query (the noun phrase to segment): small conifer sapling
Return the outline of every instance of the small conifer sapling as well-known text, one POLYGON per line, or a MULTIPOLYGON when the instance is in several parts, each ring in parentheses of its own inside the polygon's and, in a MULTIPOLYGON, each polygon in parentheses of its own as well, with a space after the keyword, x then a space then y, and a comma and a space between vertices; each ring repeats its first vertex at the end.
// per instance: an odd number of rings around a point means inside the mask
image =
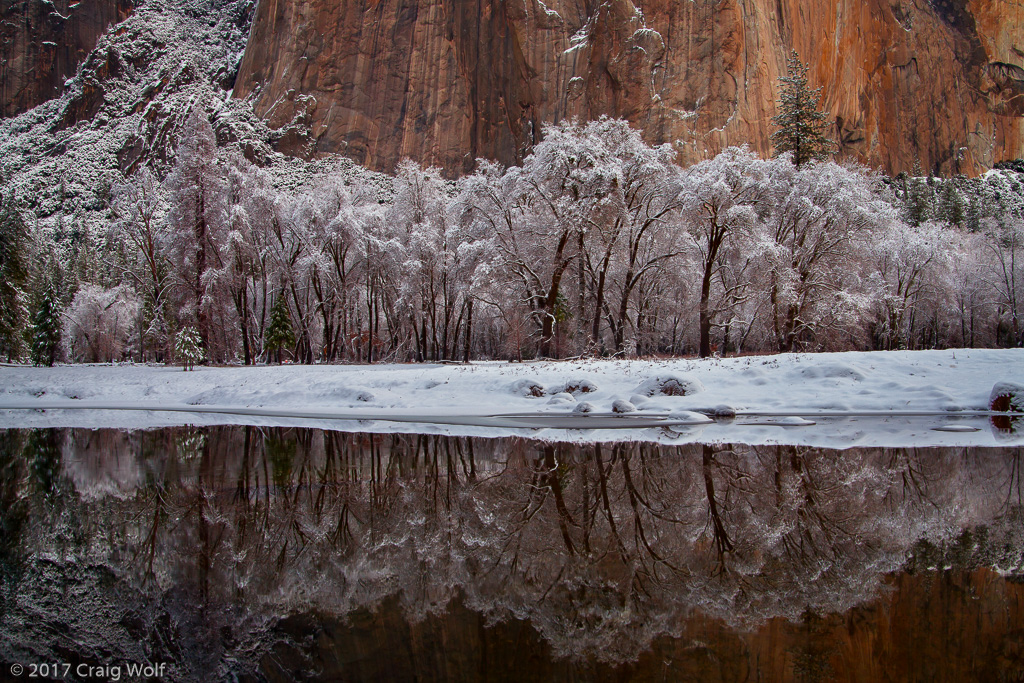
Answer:
POLYGON ((277 363, 281 364, 281 350, 295 343, 295 338, 290 319, 287 303, 283 295, 278 297, 271 311, 269 324, 266 333, 266 347, 269 352, 276 355, 277 363))
POLYGON ((186 326, 179 331, 175 338, 175 351, 178 358, 183 363, 183 370, 187 371, 194 369, 195 364, 201 360, 203 356, 199 335, 197 330, 191 326, 186 326))

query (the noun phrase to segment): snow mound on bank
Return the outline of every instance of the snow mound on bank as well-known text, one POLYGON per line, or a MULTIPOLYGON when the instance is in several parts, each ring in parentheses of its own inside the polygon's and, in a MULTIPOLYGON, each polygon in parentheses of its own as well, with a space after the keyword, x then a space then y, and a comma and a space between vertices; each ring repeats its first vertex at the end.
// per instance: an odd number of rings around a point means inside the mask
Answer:
POLYGON ((1023 397, 1024 349, 858 352, 713 359, 599 360, 514 363, 498 361, 456 365, 395 364, 302 366, 204 367, 185 373, 179 367, 120 364, 64 365, 51 368, 0 364, 0 405, 0 424, 6 427, 96 427, 143 428, 187 424, 239 424, 319 426, 346 431, 442 433, 472 436, 523 435, 549 440, 695 440, 698 432, 626 427, 632 418, 677 420, 678 411, 704 412, 702 438, 717 442, 784 443, 846 448, 856 445, 1001 445, 1023 442, 1024 420, 1004 416, 955 419, 982 430, 962 435, 930 430, 949 421, 950 411, 988 411, 991 394, 1023 397), (560 429, 531 426, 527 433, 511 424, 497 429, 486 418, 500 414, 569 413, 580 399, 587 399, 599 415, 612 414, 613 401, 627 399, 639 412, 620 416, 621 429, 581 436, 560 429), (781 429, 756 415, 799 415, 813 419, 821 411, 899 412, 936 411, 938 415, 909 418, 824 418, 806 429, 781 429), (555 391, 577 378, 589 378, 600 389, 576 397, 555 391), (847 375, 853 367, 865 380, 810 378, 799 371, 825 365, 816 375, 847 375), (77 405, 75 410, 32 409, 33 404, 68 401, 77 405), (481 417, 481 425, 432 421, 446 416, 481 417), (245 412, 250 408, 283 411, 279 416, 245 412), (212 409, 195 413, 180 408, 188 404, 212 409), (129 409, 103 408, 106 403, 135 406, 129 409), (703 388, 692 395, 672 395, 703 388), (162 405, 180 409, 160 412, 162 405))
POLYGON ((658 395, 669 396, 686 396, 704 391, 704 385, 697 380, 686 376, 665 374, 657 376, 643 382, 633 391, 637 394, 649 397, 658 395))
POLYGON ((1024 412, 1024 383, 1008 381, 999 381, 993 387, 989 399, 989 406, 991 410, 1003 411, 1024 412))
POLYGON ((616 399, 612 405, 612 412, 617 413, 631 413, 637 410, 636 406, 630 402, 623 399, 616 399))
POLYGON ((509 391, 513 394, 519 396, 537 398, 543 397, 546 393, 545 388, 541 383, 533 379, 521 379, 513 382, 509 385, 509 391))
POLYGON ((835 362, 833 363, 824 363, 802 368, 798 371, 799 376, 808 379, 846 379, 859 382, 864 380, 865 376, 860 371, 848 364, 835 362))
POLYGON ((681 410, 672 412, 668 415, 668 419, 675 421, 684 421, 691 425, 702 425, 713 424, 714 420, 701 413, 692 411, 681 410))
POLYGON ((569 379, 559 390, 560 393, 567 393, 574 396, 578 396, 582 394, 591 393, 598 391, 598 386, 590 380, 585 378, 569 379))

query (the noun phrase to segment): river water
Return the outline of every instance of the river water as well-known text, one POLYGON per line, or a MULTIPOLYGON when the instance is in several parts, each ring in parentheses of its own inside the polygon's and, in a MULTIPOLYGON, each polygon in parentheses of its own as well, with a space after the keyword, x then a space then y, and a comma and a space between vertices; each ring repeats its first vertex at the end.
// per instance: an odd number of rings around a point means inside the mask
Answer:
POLYGON ((611 444, 556 444, 522 438, 484 439, 401 434, 354 434, 311 429, 226 426, 137 431, 66 429, 0 431, 0 679, 16 668, 69 680, 128 680, 130 665, 162 666, 160 680, 701 680, 1024 681, 1024 512, 1020 448, 827 449, 795 446, 611 444))

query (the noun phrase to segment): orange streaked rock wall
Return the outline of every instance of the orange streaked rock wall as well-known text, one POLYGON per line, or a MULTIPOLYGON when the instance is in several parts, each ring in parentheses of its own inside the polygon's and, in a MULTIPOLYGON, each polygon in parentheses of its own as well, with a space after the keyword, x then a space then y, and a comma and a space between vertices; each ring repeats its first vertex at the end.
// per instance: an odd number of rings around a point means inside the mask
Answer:
POLYGON ((255 97, 258 113, 281 131, 280 150, 302 156, 339 151, 374 169, 389 170, 404 156, 444 167, 452 176, 470 170, 481 155, 509 164, 519 162, 539 138, 541 125, 570 117, 591 118, 604 114, 630 119, 652 143, 676 142, 683 163, 705 158, 728 145, 747 143, 761 153, 769 153, 770 118, 776 113, 776 85, 792 47, 811 65, 812 82, 824 88, 824 105, 833 117, 842 155, 894 173, 920 166, 939 173, 981 173, 997 161, 1024 156, 1024 5, 1002 0, 818 0, 812 3, 789 0, 512 0, 349 0, 345 2, 261 0, 234 94, 255 97))

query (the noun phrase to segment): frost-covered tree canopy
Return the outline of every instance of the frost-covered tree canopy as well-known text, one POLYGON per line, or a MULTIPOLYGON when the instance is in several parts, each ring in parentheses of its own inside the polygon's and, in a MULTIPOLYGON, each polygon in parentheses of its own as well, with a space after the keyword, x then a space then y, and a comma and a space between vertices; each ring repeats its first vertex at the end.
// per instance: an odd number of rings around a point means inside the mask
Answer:
POLYGON ((552 125, 522 166, 506 168, 482 160, 476 172, 457 181, 444 180, 439 171, 405 160, 391 177, 365 172, 344 160, 255 163, 241 146, 220 139, 218 114, 198 101, 178 119, 172 146, 111 185, 102 211, 40 214, 13 199, 4 203, 7 224, 22 226, 25 280, 5 279, 17 318, 7 347, 14 358, 32 346, 28 302, 37 301, 35 263, 56 263, 52 278, 64 283, 62 346, 57 355, 74 361, 140 359, 163 362, 179 358, 174 331, 193 327, 206 361, 253 363, 288 357, 305 362, 554 357, 847 349, 1020 345, 1020 295, 1024 277, 1021 175, 1008 169, 977 179, 884 178, 866 169, 811 158, 795 166, 787 155, 763 160, 747 149, 732 148, 687 169, 675 164, 671 146, 650 146, 624 121, 606 119, 552 125))

